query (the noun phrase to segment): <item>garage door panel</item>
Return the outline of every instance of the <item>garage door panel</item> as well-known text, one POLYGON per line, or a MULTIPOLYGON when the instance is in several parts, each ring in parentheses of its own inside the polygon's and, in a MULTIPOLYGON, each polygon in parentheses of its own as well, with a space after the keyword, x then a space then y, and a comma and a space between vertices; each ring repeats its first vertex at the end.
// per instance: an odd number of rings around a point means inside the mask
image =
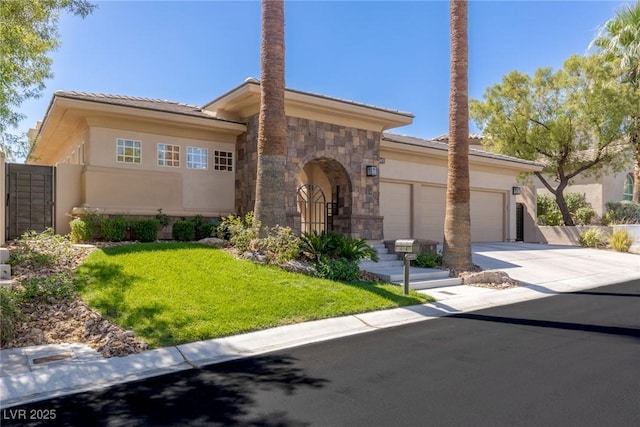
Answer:
POLYGON ((418 204, 417 214, 419 218, 417 219, 416 236, 418 238, 438 241, 441 242, 443 238, 444 228, 446 187, 429 186, 423 185, 421 188, 420 200, 418 204))
POLYGON ((504 193, 481 191, 471 191, 471 235, 473 242, 481 242, 504 241, 504 193))
POLYGON ((393 239, 410 237, 411 223, 410 225, 411 205, 411 184, 381 182, 380 191, 380 211, 383 218, 383 233, 385 239, 393 239))

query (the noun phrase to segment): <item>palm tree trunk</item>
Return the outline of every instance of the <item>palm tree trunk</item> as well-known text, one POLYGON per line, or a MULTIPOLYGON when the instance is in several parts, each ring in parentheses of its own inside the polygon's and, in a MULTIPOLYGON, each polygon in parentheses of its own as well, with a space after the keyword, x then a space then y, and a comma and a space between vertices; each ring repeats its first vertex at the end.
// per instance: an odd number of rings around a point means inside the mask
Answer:
POLYGON ((468 69, 467 0, 451 0, 450 5, 451 50, 450 81, 449 133, 448 162, 448 174, 444 231, 443 260, 446 265, 454 275, 473 267, 471 252, 469 161, 469 120, 468 97, 468 69))
POLYGON ((261 103, 259 116, 256 197, 254 208, 255 217, 263 226, 272 227, 277 225, 286 226, 285 188, 286 144, 286 122, 284 98, 285 94, 285 57, 284 34, 284 9, 283 0, 262 0, 262 7, 261 74, 261 103))

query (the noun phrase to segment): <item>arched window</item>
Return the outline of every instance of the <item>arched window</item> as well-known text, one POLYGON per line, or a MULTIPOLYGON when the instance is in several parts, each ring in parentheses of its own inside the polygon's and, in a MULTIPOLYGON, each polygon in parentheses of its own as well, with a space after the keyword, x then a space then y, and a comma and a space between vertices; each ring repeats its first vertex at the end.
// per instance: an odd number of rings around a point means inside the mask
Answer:
POLYGON ((626 177, 623 189, 623 200, 632 200, 633 195, 634 179, 632 175, 628 174, 626 177))

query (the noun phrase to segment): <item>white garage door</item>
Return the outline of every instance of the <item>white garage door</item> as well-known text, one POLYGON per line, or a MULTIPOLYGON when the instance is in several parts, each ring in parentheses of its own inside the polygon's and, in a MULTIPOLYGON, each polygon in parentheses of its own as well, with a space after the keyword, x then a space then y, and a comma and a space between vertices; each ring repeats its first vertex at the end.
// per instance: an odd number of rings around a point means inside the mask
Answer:
POLYGON ((500 193, 483 191, 471 191, 471 233, 473 242, 489 242, 504 241, 504 216, 505 209, 504 198, 504 194, 500 193))
POLYGON ((411 191, 411 184, 381 182, 380 193, 380 214, 384 217, 383 222, 383 227, 384 239, 394 239, 411 237, 410 233, 411 191))

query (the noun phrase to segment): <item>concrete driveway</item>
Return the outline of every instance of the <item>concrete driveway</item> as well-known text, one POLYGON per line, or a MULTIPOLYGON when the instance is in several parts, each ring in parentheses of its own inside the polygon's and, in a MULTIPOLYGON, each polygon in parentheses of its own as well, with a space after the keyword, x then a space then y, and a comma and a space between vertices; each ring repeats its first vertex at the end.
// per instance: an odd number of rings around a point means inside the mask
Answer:
POLYGON ((527 285, 535 285, 553 290, 553 284, 607 284, 640 278, 640 255, 605 250, 568 246, 522 243, 482 243, 473 245, 473 262, 486 270, 503 270, 513 278, 522 282, 527 285))

